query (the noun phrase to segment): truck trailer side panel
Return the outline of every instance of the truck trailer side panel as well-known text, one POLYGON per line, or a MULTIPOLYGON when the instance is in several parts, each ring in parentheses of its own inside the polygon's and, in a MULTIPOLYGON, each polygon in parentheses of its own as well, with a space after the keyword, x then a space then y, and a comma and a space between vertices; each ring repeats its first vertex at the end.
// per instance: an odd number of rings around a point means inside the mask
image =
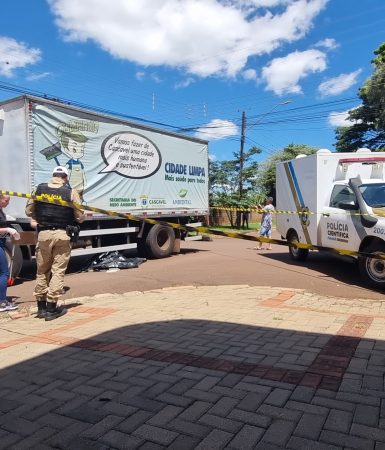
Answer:
MULTIPOLYGON (((62 165, 68 168, 70 185, 81 193, 84 204, 107 210, 154 216, 208 214, 208 153, 207 142, 135 124, 130 122, 57 103, 30 98, 25 98, 0 105, 4 112, 3 131, 0 141, 0 150, 2 154, 1 183, 3 189, 25 192, 29 192, 39 184, 48 180, 55 166, 62 165)), ((24 202, 16 201, 11 204, 8 213, 16 217, 24 217, 24 202)))
MULTIPOLYGON (((30 193, 31 188, 32 166, 32 151, 29 138, 30 134, 28 128, 28 112, 25 106, 25 100, 21 98, 8 102, 4 105, 0 105, 0 154, 1 158, 0 171, 1 189, 30 193)), ((10 215, 17 218, 25 218, 24 208, 25 208, 25 199, 17 198, 13 198, 6 211, 10 215)))
MULTIPOLYGON (((56 166, 67 166, 69 173, 69 184, 78 190, 84 206, 109 211, 108 215, 86 209, 86 220, 81 226, 80 239, 73 247, 73 254, 90 254, 113 250, 123 250, 137 247, 145 257, 162 258, 179 251, 179 240, 188 238, 186 231, 163 225, 144 222, 147 217, 184 225, 194 222, 203 223, 208 215, 208 141, 155 128, 102 112, 34 96, 24 96, 0 102, 0 153, 2 160, 0 167, 0 189, 29 194, 41 183, 49 180, 56 166), (110 211, 137 216, 137 220, 111 217, 110 211)), ((17 247, 28 260, 33 255, 36 233, 30 228, 30 221, 25 214, 26 199, 14 197, 7 209, 8 222, 21 232, 22 238, 17 247)))

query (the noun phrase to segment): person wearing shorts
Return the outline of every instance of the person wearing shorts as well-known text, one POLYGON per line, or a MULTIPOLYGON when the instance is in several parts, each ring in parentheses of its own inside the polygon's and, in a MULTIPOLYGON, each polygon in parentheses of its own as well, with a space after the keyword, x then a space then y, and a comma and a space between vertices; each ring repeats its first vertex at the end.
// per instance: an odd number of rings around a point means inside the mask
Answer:
MULTIPOLYGON (((271 238, 272 226, 272 222, 273 212, 275 209, 273 205, 273 198, 268 196, 265 207, 258 205, 258 208, 263 210, 261 221, 260 236, 261 237, 271 238)), ((262 243, 260 240, 258 247, 256 247, 257 251, 262 249, 262 243)), ((267 248, 267 250, 271 250, 271 244, 269 241, 267 248)))

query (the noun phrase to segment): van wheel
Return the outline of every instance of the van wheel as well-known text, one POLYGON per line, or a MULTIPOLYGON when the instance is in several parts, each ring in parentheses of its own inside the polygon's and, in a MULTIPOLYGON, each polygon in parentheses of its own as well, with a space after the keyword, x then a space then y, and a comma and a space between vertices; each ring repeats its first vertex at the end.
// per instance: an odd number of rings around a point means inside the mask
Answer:
MULTIPOLYGON (((293 246, 289 246, 289 253, 291 258, 295 261, 304 261, 307 259, 309 251, 308 249, 304 249, 293 246)), ((291 231, 287 239, 289 243, 298 243, 299 239, 297 234, 295 231, 291 231)))
MULTIPOLYGON (((366 284, 373 287, 381 289, 385 289, 385 260, 378 259, 374 259, 369 257, 359 257, 358 259, 359 269, 361 276, 366 284)), ((385 243, 378 243, 363 249, 364 252, 376 254, 383 253, 385 254, 385 243)))
POLYGON ((152 226, 147 235, 145 241, 145 246, 147 255, 152 258, 158 259, 167 257, 171 255, 173 251, 175 242, 175 236, 174 232, 172 228, 165 225, 157 224, 152 226))
MULTIPOLYGON (((14 249, 13 261, 11 273, 10 272, 9 278, 16 279, 19 275, 21 271, 23 263, 23 257, 22 252, 20 246, 16 245, 14 249)), ((13 246, 12 242, 7 241, 6 243, 6 247, 5 252, 8 264, 9 269, 10 268, 12 257, 12 250, 13 246)))

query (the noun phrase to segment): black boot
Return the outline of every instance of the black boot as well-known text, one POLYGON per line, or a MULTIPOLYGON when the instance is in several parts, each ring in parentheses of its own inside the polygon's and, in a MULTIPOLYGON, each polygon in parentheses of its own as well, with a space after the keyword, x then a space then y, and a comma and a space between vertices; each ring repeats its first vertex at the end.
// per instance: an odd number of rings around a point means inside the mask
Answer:
POLYGON ((41 318, 45 318, 46 314, 47 304, 46 300, 37 300, 37 309, 38 307, 36 318, 43 319, 41 318))
POLYGON ((45 316, 45 321, 50 321, 62 316, 66 314, 68 310, 63 307, 57 307, 57 303, 53 302, 47 301, 47 308, 45 316))

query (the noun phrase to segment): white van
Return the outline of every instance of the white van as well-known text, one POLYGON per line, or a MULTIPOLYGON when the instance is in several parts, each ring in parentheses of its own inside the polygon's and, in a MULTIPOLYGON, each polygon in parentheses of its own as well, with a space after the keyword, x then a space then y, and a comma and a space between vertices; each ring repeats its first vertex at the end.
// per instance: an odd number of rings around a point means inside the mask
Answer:
MULTIPOLYGON (((338 253, 346 254, 350 251, 369 253, 385 253, 385 177, 384 172, 385 152, 372 152, 368 149, 360 149, 353 153, 333 153, 323 148, 316 153, 308 156, 300 155, 293 160, 278 163, 276 172, 277 210, 288 211, 277 214, 277 230, 290 243, 298 242, 333 249, 338 253)), ((366 283, 377 288, 385 288, 385 260, 363 256, 358 256, 359 270, 366 283)), ((290 255, 295 260, 303 261, 307 258, 309 249, 289 246, 290 255)))

